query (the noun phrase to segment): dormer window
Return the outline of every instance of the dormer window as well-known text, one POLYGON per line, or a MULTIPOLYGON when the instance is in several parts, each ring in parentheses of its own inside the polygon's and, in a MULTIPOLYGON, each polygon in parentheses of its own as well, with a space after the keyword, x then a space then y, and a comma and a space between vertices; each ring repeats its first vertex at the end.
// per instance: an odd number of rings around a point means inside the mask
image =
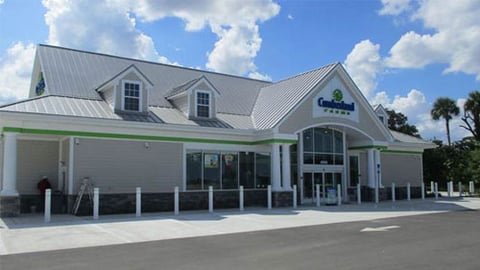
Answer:
POLYGON ((210 92, 204 91, 196 91, 196 117, 200 117, 209 118, 210 116, 210 103, 211 105, 210 98, 210 92))
POLYGON ((142 100, 141 93, 141 82, 139 81, 132 81, 124 80, 122 86, 122 94, 123 110, 130 111, 134 111, 139 112, 141 107, 142 109, 141 100, 142 100))

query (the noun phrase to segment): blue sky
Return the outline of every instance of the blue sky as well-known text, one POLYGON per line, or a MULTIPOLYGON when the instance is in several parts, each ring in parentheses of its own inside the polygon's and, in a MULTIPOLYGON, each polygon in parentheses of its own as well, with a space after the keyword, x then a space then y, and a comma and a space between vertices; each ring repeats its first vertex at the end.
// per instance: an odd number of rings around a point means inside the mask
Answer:
MULTIPOLYGON (((255 78, 277 81, 334 62, 342 63, 371 104, 381 104, 407 115, 411 124, 417 125, 423 138, 445 139, 444 121, 431 121, 429 114, 433 101, 440 96, 448 96, 462 106, 469 92, 480 89, 480 1, 476 0, 362 0, 301 0, 297 1, 251 0, 222 0, 218 1, 196 0, 173 1, 163 0, 74 0, 0 0, 0 104, 27 97, 36 43, 41 43, 144 59, 255 78)), ((457 140, 469 134, 459 127, 461 121, 457 117, 452 124, 453 139, 457 140)))

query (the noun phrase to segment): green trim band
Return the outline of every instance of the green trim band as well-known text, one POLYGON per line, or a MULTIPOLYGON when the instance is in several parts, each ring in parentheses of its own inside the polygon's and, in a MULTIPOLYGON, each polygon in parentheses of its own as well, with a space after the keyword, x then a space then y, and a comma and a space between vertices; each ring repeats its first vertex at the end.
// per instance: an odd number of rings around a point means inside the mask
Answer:
POLYGON ((221 144, 240 145, 255 145, 275 143, 284 143, 293 144, 298 142, 296 140, 282 139, 270 139, 250 142, 246 141, 221 140, 215 139, 194 138, 176 137, 157 136, 147 135, 119 134, 111 133, 88 132, 78 131, 53 130, 20 128, 10 127, 4 127, 2 132, 13 132, 26 134, 43 135, 75 136, 86 137, 101 138, 124 139, 159 141, 177 142, 221 144))

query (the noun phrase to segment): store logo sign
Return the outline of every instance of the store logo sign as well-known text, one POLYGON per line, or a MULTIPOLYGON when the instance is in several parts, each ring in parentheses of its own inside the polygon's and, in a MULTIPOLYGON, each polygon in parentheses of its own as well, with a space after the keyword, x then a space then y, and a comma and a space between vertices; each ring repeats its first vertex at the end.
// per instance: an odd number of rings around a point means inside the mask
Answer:
POLYGON ((338 117, 347 118, 354 121, 358 122, 358 110, 356 106, 355 102, 352 102, 353 99, 347 91, 343 91, 338 88, 331 87, 329 91, 328 88, 323 90, 316 96, 314 100, 313 117, 338 117))
POLYGON ((339 89, 335 89, 332 94, 332 98, 329 102, 329 100, 325 100, 324 97, 319 97, 317 101, 318 105, 319 106, 324 108, 324 112, 328 112, 338 114, 345 114, 349 115, 351 111, 352 112, 355 111, 355 103, 353 102, 349 104, 344 102, 343 99, 343 94, 341 90, 339 89))

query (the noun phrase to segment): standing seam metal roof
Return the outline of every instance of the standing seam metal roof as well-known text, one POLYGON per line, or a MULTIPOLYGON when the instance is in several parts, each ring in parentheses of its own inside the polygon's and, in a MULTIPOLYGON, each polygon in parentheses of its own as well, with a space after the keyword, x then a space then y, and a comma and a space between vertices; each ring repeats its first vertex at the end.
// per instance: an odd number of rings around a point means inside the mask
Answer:
POLYGON ((266 87, 262 88, 256 102, 252 115, 256 129, 268 129, 274 127, 287 114, 307 95, 312 91, 314 87, 328 75, 339 63, 335 63, 296 76, 276 83, 266 87))
POLYGON ((174 107, 164 97, 173 89, 200 77, 205 76, 219 92, 222 97, 216 104, 218 113, 224 113, 244 115, 251 115, 259 91, 263 87, 272 83, 248 78, 193 69, 108 55, 45 45, 38 45, 37 54, 46 83, 46 95, 63 96, 86 99, 101 100, 100 94, 93 90, 133 64, 154 84, 153 89, 149 93, 149 106, 174 107))

